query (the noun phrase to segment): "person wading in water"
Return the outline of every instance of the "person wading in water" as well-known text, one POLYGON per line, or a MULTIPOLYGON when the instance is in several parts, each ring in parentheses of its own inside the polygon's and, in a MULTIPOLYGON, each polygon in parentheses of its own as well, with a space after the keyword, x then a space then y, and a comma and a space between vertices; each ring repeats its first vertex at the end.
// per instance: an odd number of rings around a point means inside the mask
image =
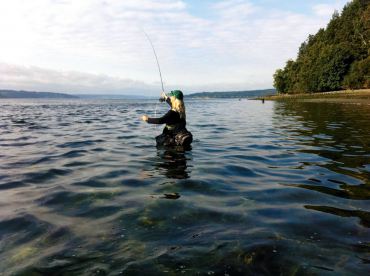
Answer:
POLYGON ((175 90, 167 95, 162 91, 160 101, 163 102, 167 102, 171 108, 166 114, 159 118, 151 118, 146 115, 142 115, 142 120, 148 123, 153 124, 166 124, 161 135, 157 136, 156 139, 157 146, 169 146, 171 147, 176 146, 189 147, 193 140, 192 135, 186 128, 186 116, 185 107, 183 99, 184 97, 182 91, 178 90, 175 90))

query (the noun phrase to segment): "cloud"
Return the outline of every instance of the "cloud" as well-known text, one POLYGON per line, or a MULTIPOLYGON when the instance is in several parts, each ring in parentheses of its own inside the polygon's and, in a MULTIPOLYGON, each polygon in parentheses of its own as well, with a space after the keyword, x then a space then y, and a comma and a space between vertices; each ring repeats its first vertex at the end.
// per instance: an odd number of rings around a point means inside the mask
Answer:
POLYGON ((221 15, 224 19, 231 20, 239 19, 242 17, 246 18, 245 17, 256 12, 258 10, 257 6, 256 6, 249 1, 241 0, 224 0, 218 2, 213 5, 213 9, 221 15))
POLYGON ((331 4, 326 3, 314 5, 312 9, 317 16, 326 17, 326 18, 332 16, 334 12, 335 11, 339 11, 343 8, 344 4, 348 1, 336 1, 333 3, 329 3, 331 4))
POLYGON ((0 63, 0 87, 3 89, 18 89, 42 91, 64 92, 79 93, 118 94, 132 94, 146 92, 150 94, 158 93, 156 86, 129 79, 119 78, 103 75, 99 75, 69 71, 59 71, 36 67, 34 66, 19 66, 0 63))
POLYGON ((158 73, 152 50, 142 31, 144 29, 150 36, 155 46, 159 59, 166 87, 187 87, 193 90, 205 87, 212 90, 227 89, 250 89, 272 87, 272 74, 290 58, 294 58, 299 46, 308 36, 326 25, 334 9, 344 5, 344 1, 328 0, 324 4, 312 6, 313 14, 293 12, 265 6, 248 0, 224 0, 207 2, 204 15, 192 13, 198 2, 181 0, 35 0, 31 1, 14 0, 0 2, 0 37, 1 41, 0 62, 15 65, 22 73, 23 79, 11 79, 14 85, 21 81, 20 85, 26 88, 26 77, 30 83, 40 85, 45 81, 52 88, 51 80, 55 80, 59 87, 70 87, 70 80, 83 86, 74 87, 82 91, 99 91, 103 88, 109 90, 121 84, 124 90, 135 82, 136 87, 160 87, 158 73), (37 83, 34 74, 26 75, 26 70, 37 70, 37 83), (44 72, 44 79, 40 73, 44 72))

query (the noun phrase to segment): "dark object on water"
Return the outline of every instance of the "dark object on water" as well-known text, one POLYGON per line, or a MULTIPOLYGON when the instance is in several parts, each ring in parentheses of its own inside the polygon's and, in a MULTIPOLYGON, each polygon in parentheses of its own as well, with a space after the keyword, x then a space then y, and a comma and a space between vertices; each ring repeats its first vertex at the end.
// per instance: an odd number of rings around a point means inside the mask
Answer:
POLYGON ((157 146, 171 146, 169 147, 176 146, 180 146, 185 148, 189 147, 193 140, 193 137, 191 133, 186 128, 175 134, 171 133, 163 133, 156 137, 156 142, 157 146))
POLYGON ((176 199, 180 198, 180 195, 177 193, 166 193, 165 195, 164 193, 164 198, 167 199, 176 199))
POLYGON ((175 143, 180 146, 184 146, 185 147, 190 146, 193 140, 192 134, 186 129, 184 129, 175 135, 175 143))

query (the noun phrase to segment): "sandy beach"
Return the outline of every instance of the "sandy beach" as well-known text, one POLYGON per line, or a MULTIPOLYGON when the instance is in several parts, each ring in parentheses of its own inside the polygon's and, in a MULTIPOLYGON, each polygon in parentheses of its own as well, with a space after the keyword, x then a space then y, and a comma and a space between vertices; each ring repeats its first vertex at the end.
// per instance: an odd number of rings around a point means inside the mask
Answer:
POLYGON ((328 92, 304 94, 282 94, 274 95, 263 97, 255 98, 258 100, 274 100, 278 101, 295 100, 309 102, 326 102, 349 103, 361 103, 370 104, 370 89, 363 89, 359 90, 348 90, 328 92))

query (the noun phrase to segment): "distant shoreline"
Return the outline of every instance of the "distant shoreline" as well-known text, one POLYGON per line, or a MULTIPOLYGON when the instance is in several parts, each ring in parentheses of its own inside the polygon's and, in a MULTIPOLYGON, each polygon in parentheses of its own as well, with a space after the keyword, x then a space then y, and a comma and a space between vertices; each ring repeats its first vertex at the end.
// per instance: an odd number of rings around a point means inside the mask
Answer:
POLYGON ((213 92, 200 92, 188 94, 186 96, 187 98, 200 99, 220 99, 247 98, 260 97, 264 97, 265 95, 269 95, 277 93, 275 89, 259 89, 261 90, 257 90, 235 91, 213 92))
POLYGON ((254 98, 254 100, 280 101, 292 101, 327 102, 370 102, 370 89, 362 89, 360 90, 346 90, 329 92, 313 93, 291 94, 280 94, 254 98))
MULTIPOLYGON (((136 100, 151 99, 158 99, 160 95, 156 96, 133 95, 117 94, 80 94, 74 93, 66 94, 68 93, 45 92, 32 91, 18 90, 10 90, 0 89, 0 99, 94 99, 98 100, 99 99, 132 99, 136 100)), ((201 92, 186 94, 186 99, 220 99, 245 98, 262 97, 266 95, 276 94, 276 89, 262 89, 260 90, 232 91, 218 92, 201 92)))
POLYGON ((0 99, 78 99, 78 97, 70 94, 61 93, 49 92, 26 91, 23 90, 0 90, 0 99))

